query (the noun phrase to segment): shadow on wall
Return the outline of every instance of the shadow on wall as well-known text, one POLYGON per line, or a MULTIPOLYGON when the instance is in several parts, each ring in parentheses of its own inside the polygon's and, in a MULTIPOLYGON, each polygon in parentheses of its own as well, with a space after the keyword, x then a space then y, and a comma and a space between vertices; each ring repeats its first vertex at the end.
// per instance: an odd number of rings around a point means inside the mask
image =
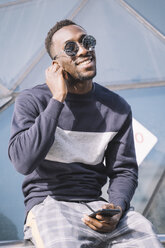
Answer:
POLYGON ((20 239, 18 237, 18 232, 16 227, 10 219, 1 213, 0 214, 0 241, 7 240, 16 240, 20 239))

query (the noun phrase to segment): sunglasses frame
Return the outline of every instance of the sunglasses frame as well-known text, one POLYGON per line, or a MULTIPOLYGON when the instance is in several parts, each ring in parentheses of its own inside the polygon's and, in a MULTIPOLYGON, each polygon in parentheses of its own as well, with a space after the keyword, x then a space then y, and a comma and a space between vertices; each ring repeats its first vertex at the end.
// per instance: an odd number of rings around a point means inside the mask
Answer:
MULTIPOLYGON (((76 55, 79 49, 79 44, 78 46, 77 42, 73 41, 68 41, 65 45, 64 50, 54 57, 53 60, 57 60, 56 59, 60 54, 64 52, 69 56, 71 57, 76 55), (71 43, 75 45, 75 47, 74 51, 70 51, 66 49, 68 48, 65 48, 71 43)), ((83 38, 81 43, 83 47, 87 50, 92 51, 95 49, 96 43, 96 39, 91 35, 85 35, 83 38), (90 43, 88 48, 87 45, 88 41, 92 42, 91 41, 94 43, 91 46, 90 43)))

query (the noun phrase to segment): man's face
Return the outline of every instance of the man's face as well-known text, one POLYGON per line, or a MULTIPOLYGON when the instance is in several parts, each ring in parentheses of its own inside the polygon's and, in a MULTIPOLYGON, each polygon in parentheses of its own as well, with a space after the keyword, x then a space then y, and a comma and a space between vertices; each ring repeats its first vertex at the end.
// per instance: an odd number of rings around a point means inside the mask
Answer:
POLYGON ((71 75, 74 79, 82 81, 92 79, 96 74, 96 62, 95 51, 90 51, 83 47, 81 43, 82 39, 86 34, 85 30, 78 26, 74 25, 70 25, 62 28, 55 33, 52 38, 52 43, 51 52, 53 56, 53 57, 57 55, 57 60, 60 66, 71 75), (64 51, 65 46, 68 41, 72 41, 76 42, 79 48, 77 53, 75 56, 71 56, 67 55, 64 51))

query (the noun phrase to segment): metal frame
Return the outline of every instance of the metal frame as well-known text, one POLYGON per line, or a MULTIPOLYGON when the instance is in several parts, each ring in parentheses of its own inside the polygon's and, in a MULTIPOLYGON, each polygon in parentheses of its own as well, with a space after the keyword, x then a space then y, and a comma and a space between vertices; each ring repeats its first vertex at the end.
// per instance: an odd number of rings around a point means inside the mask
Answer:
POLYGON ((161 39, 164 41, 165 41, 165 35, 164 35, 158 30, 150 23, 136 11, 135 10, 134 8, 133 8, 123 0, 116 0, 119 1, 120 4, 129 12, 139 21, 144 25, 155 34, 161 39))
POLYGON ((33 0, 17 0, 15 1, 6 3, 0 4, 0 8, 10 7, 11 6, 21 4, 28 2, 35 1, 33 0))
MULTIPOLYGON (((18 93, 14 93, 14 91, 22 82, 26 77, 32 70, 34 67, 41 59, 45 54, 46 53, 45 49, 42 49, 39 53, 34 59, 30 65, 22 74, 15 83, 11 89, 11 90, 6 89, 6 88, 1 85, 0 84, 1 88, 3 87, 3 92, 7 97, 11 96, 12 97, 11 101, 6 104, 3 108, 0 108, 0 112, 1 111, 7 108, 10 104, 14 102, 15 98, 18 93)), ((155 34, 164 41, 165 41, 165 36, 160 32, 136 11, 129 5, 123 0, 117 0, 122 6, 144 25, 155 34)), ((114 85, 107 85, 106 87, 113 90, 133 89, 138 88, 143 88, 158 87, 165 86, 165 81, 161 81, 157 82, 152 82, 136 83, 132 84, 114 85)), ((30 243, 25 243, 25 241, 7 241, 1 242, 0 240, 0 246, 6 247, 35 247, 30 243)), ((0 4, 0 8, 2 8, 16 5, 34 1, 35 0, 16 0, 16 1, 0 4)), ((87 4, 88 0, 82 0, 78 7, 74 10, 70 17, 67 17, 72 20, 86 4, 87 4)), ((165 247, 165 234, 158 234, 158 238, 165 247)), ((147 208, 148 204, 152 201, 157 191, 157 186, 153 194, 144 211, 144 214, 148 213, 147 212, 147 208)))
MULTIPOLYGON (((10 90, 9 90, 2 85, 0 83, 0 91, 3 87, 3 92, 2 90, 3 96, 0 96, 2 98, 4 98, 4 105, 3 103, 1 107, 0 105, 0 112, 4 110, 8 107, 14 102, 15 98, 15 96, 19 93, 14 93, 14 92, 16 89, 22 82, 33 69, 39 62, 46 53, 46 52, 45 48, 44 48, 40 50, 40 51, 35 57, 30 64, 20 76, 16 81, 10 90), (5 96, 6 97, 6 101, 5 98, 5 96), (8 98, 9 98, 10 96, 10 100, 8 98)), ((81 1, 68 18, 69 19, 71 20, 76 17, 76 16, 83 7, 87 4, 88 0, 81 0, 81 1)), ((35 0, 17 0, 13 2, 9 2, 4 4, 0 4, 0 8, 12 6, 18 4, 22 4, 22 3, 34 1, 35 0)))
MULTIPOLYGON (((11 100, 7 101, 3 104, 5 105, 0 107, 0 112, 7 108, 15 99, 14 92, 15 90, 22 82, 33 69, 39 62, 45 54, 46 52, 45 48, 43 48, 32 61, 31 63, 20 76, 16 81, 10 90, 7 95, 5 93, 5 97, 11 97, 11 100)), ((154 82, 144 82, 136 83, 130 84, 132 83, 118 84, 111 84, 106 85, 106 87, 112 90, 119 90, 143 88, 158 87, 165 86, 165 81, 156 81, 154 82)), ((161 33, 144 18, 131 7, 123 0, 116 0, 121 5, 137 19, 144 25, 160 38, 164 40, 165 42, 165 36, 161 33)), ((82 9, 87 4, 88 0, 82 0, 79 5, 75 8, 73 12, 73 13, 67 18, 71 20, 75 18, 82 9)), ((12 6, 17 4, 21 4, 27 2, 31 2, 35 0, 15 0, 17 1, 9 2, 4 4, 0 4, 0 8, 12 6)))
POLYGON ((150 210, 150 207, 155 198, 155 197, 157 194, 163 181, 165 177, 165 171, 164 169, 163 173, 162 173, 160 178, 151 196, 143 212, 143 215, 146 216, 147 216, 150 210))

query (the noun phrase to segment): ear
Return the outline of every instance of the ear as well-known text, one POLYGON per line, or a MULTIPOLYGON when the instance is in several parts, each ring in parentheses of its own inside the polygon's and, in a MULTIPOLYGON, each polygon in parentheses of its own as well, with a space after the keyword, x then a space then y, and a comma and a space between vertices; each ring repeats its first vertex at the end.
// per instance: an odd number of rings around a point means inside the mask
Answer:
POLYGON ((60 64, 56 61, 58 60, 52 60, 52 65, 56 65, 55 64, 59 65, 60 64))

